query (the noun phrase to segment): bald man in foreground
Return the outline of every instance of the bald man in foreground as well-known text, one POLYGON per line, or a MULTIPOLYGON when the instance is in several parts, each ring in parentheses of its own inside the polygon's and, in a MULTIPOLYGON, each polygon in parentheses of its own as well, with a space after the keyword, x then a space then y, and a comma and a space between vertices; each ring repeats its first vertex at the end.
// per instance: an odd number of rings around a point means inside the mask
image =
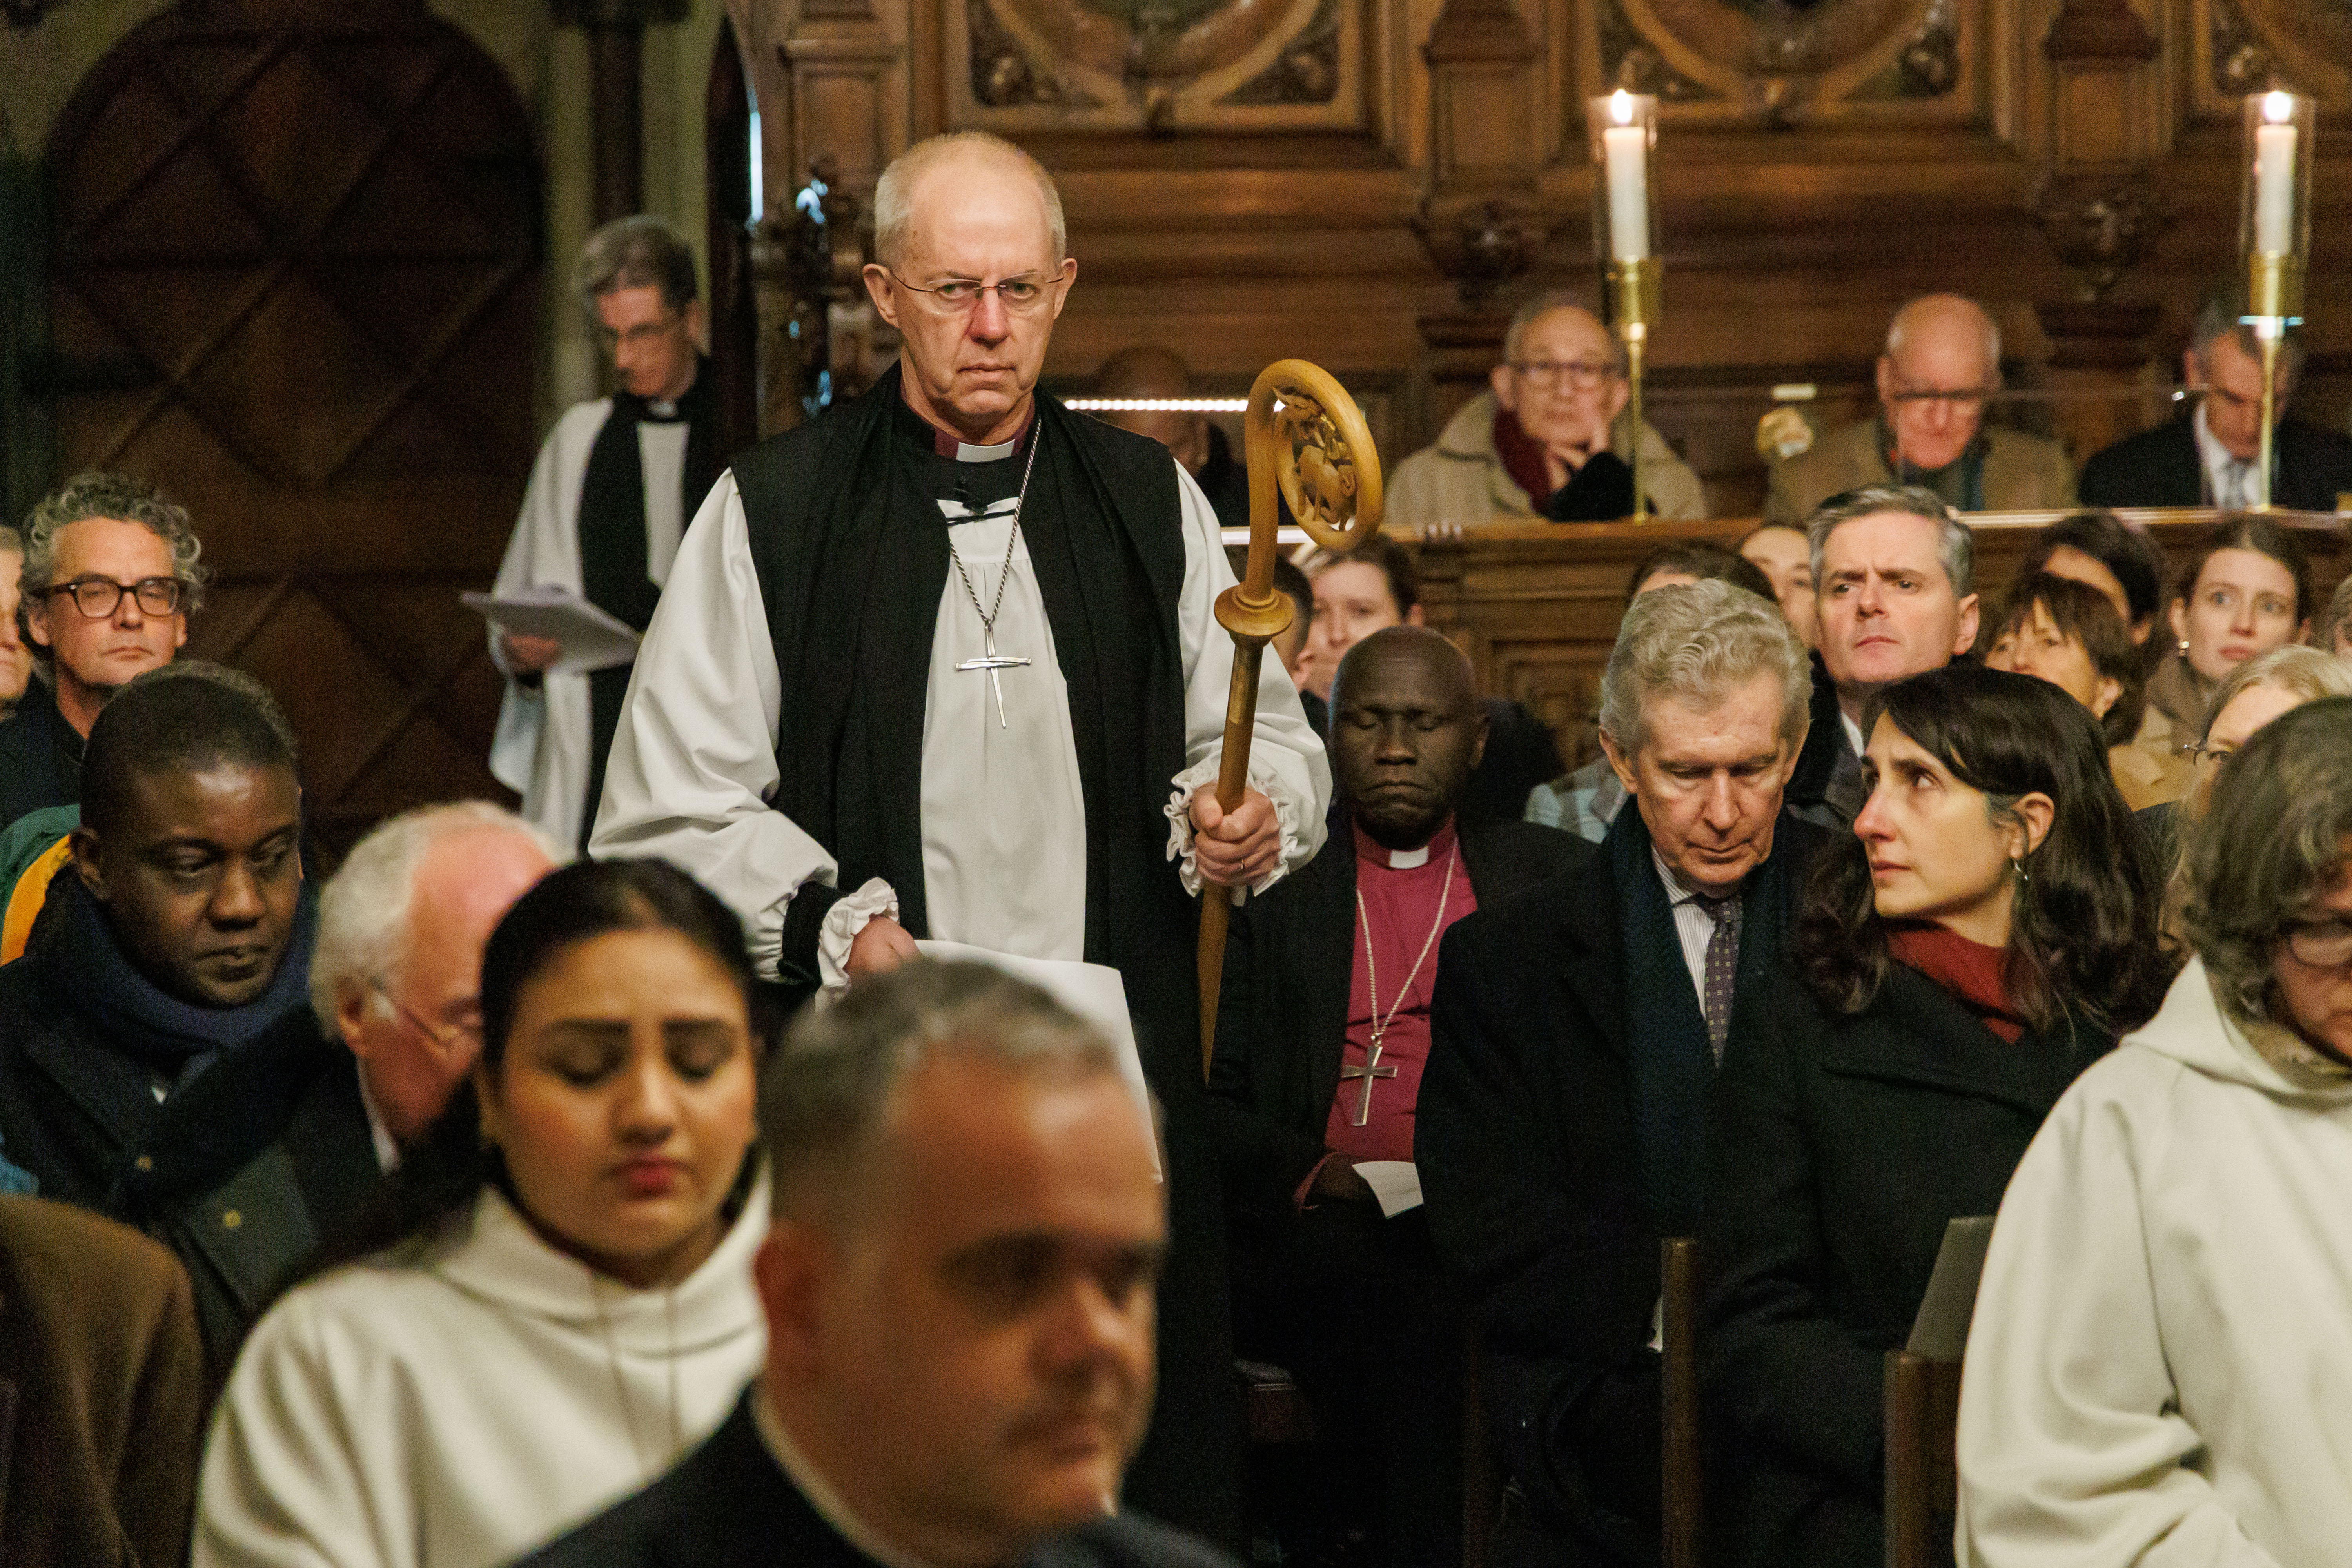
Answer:
POLYGON ((981 965, 919 963, 860 984, 838 1007, 802 1014, 763 1088, 759 1116, 770 1159, 774 1220, 752 1268, 768 1322, 768 1361, 729 1422, 660 1481, 529 1559, 527 1568, 644 1568, 788 1564, 795 1568, 1008 1568, 1025 1560, 1061 1568, 1233 1568, 1213 1550, 1118 1508, 1122 1472, 1143 1432, 1152 1396, 1153 1286, 1167 1243, 1150 1121, 1102 1038, 1037 990, 981 965))
MULTIPOLYGON (((1193 479, 1226 528, 1247 527, 1249 521, 1246 469, 1235 458, 1223 431, 1202 413, 1161 409, 1114 409, 1099 411, 1097 417, 1113 426, 1160 441, 1193 479)), ((1103 363, 1097 375, 1093 395, 1104 400, 1163 402, 1196 399, 1200 395, 1188 363, 1172 351, 1154 345, 1139 345, 1119 351, 1103 363)))
POLYGON ((1105 966, 1119 973, 1144 1070, 1164 1108, 1173 1242, 1160 1303, 1161 1398, 1134 1481, 1148 1508, 1223 1538, 1238 1529, 1239 1401, 1232 1373, 1217 1182, 1202 1118, 1192 891, 1204 882, 1264 890, 1320 847, 1329 784, 1322 747, 1279 660, 1263 666, 1248 791, 1229 815, 1214 797, 1234 647, 1213 616, 1215 596, 1234 582, 1213 510, 1168 449, 1035 395, 1053 326, 1076 276, 1053 180, 1027 153, 994 136, 965 132, 921 142, 886 168, 876 190, 877 257, 864 275, 875 308, 902 336, 899 361, 861 398, 739 457, 689 527, 637 658, 592 846, 596 856, 662 855, 693 873, 743 917, 756 964, 791 989, 831 991, 913 959, 925 937, 1033 960, 1105 966))
POLYGON ((1337 1507, 1331 1531, 1363 1530, 1376 1565, 1435 1568, 1460 1561, 1463 1313, 1418 1208, 1386 1216, 1359 1163, 1412 1161, 1415 1104, 1430 1043, 1429 1011, 1443 931, 1475 910, 1590 858, 1590 847, 1555 829, 1515 820, 1457 829, 1455 810, 1486 740, 1487 717, 1465 656, 1436 631, 1400 625, 1371 633, 1347 651, 1333 687, 1331 742, 1337 785, 1330 847, 1297 876, 1239 911, 1226 964, 1212 1086, 1234 1244, 1237 1335, 1242 1353, 1289 1367, 1317 1410, 1322 1495, 1337 1507))
POLYGON ((1869 485, 1917 485, 1934 491, 1947 505, 1964 512, 2070 508, 2076 504, 2075 473, 2056 441, 1984 425, 1985 400, 2001 389, 2000 327, 1981 306, 1958 295, 1937 294, 1912 300, 1895 314, 1875 371, 1879 407, 1874 416, 1822 437, 1810 449, 1775 465, 1763 512, 1764 521, 1798 526, 1829 498, 1869 485))

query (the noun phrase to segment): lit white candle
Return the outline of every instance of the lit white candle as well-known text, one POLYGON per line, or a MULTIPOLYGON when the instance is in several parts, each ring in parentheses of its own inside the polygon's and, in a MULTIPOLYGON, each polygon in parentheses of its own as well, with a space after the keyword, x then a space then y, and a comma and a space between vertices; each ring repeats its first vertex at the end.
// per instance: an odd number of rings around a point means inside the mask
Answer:
MULTIPOLYGON (((2292 250, 2297 139, 2297 129, 2293 123, 2258 124, 2255 133, 2255 197, 2254 249, 2262 253, 2284 253, 2292 250)), ((2292 114, 2292 99, 2275 92, 2267 97, 2263 112, 2273 122, 2292 114)))
POLYGON ((1611 116, 1621 122, 1602 129, 1605 174, 1608 184, 1612 255, 1619 261, 1644 259, 1650 253, 1646 179, 1647 131, 1642 125, 1623 123, 1633 118, 1632 98, 1621 89, 1611 98, 1611 116))

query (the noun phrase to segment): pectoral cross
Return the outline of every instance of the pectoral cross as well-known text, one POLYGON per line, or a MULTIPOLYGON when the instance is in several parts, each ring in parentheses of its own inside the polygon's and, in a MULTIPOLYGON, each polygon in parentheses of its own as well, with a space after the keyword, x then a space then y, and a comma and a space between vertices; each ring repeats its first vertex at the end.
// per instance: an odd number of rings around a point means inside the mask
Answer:
POLYGON ((1360 1128, 1368 1125, 1374 1079, 1396 1079, 1400 1070, 1395 1065, 1379 1066, 1383 1047, 1376 1037, 1368 1047, 1366 1061, 1362 1067, 1343 1067, 1339 1076, 1342 1080, 1361 1079, 1359 1104, 1349 1125, 1360 1128))
MULTIPOLYGON (((1033 661, 1027 657, 999 656, 994 649, 992 626, 984 626, 984 647, 982 657, 960 661, 955 668, 960 671, 985 671, 988 675, 999 711, 1000 728, 1009 729, 1003 700, 1000 676, 996 673, 1002 669, 1029 666, 1033 661)), ((1005 568, 1009 575, 1010 562, 1005 568)))

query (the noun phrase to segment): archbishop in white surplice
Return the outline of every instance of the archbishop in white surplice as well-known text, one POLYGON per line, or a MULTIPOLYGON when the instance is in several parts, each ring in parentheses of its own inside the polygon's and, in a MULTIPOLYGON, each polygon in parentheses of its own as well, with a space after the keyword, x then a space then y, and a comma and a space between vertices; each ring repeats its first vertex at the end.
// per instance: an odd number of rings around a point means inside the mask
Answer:
MULTIPOLYGON (((1083 960, 1087 910, 1086 818, 1064 674, 1024 537, 1017 548, 995 626, 994 650, 1033 662, 992 673, 955 668, 986 653, 980 599, 993 597, 1011 530, 1011 499, 989 507, 934 497, 975 595, 950 571, 933 632, 920 727, 922 863, 928 935, 1027 957, 1083 960)), ((664 856, 689 870, 740 913, 762 973, 777 973, 787 909, 803 886, 835 887, 837 858, 768 802, 779 781, 778 729, 783 671, 771 640, 741 500, 732 472, 722 478, 688 531, 644 646, 609 765, 593 852, 664 856)), ((1213 511, 1192 479, 1169 458, 1182 508, 1183 574, 1176 607, 1184 677, 1185 771, 1164 781, 1171 801, 1215 777, 1232 673, 1233 642, 1213 618, 1214 597, 1234 582, 1213 511)), ((1250 782, 1272 801, 1284 831, 1281 868, 1260 880, 1261 889, 1320 847, 1330 789, 1327 760, 1280 661, 1264 662, 1250 782)), ((900 890, 872 878, 827 910, 816 954, 824 981, 838 984, 851 938, 873 913, 900 914, 900 890)), ((984 448, 958 444, 961 465, 1013 471, 1013 443, 984 448)), ((1189 844, 1180 813, 1171 813, 1171 835, 1189 844)), ((1199 888, 1187 862, 1186 890, 1199 888)))
POLYGON ((1162 1108, 1171 1244, 1158 1293, 1159 1399, 1127 1490, 1134 1505, 1192 1529, 1238 1539, 1240 1428, 1232 1359, 1221 1199, 1199 1057, 1193 958, 1197 877, 1264 888, 1321 846, 1330 784, 1323 751, 1278 660, 1263 666, 1248 798, 1229 818, 1192 798, 1217 770, 1234 653, 1213 605, 1233 579, 1213 509, 1164 446, 1078 415, 1034 391, 1053 323, 1076 274, 1051 178, 1016 148, 981 133, 921 142, 886 170, 875 195, 878 258, 864 274, 877 312, 901 332, 899 361, 865 395, 738 458, 695 515, 648 629, 612 749, 592 852, 668 857, 707 883, 743 916, 761 970, 803 992, 906 958, 925 936, 1040 960, 1083 960, 1118 971, 1146 1076, 1162 1108))

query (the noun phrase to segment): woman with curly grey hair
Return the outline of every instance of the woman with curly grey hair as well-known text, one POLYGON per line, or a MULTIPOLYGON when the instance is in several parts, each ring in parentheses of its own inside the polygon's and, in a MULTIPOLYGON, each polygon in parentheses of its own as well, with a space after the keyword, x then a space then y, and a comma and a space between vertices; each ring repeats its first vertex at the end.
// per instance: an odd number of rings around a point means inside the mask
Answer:
POLYGON ((2000 1211, 1968 1347, 1958 1431, 1960 1563, 2005 1568, 2081 1563, 2281 1564, 2340 1561, 2352 1533, 2352 1491, 2345 1488, 2344 1411, 2352 1394, 2352 698, 2305 705, 2267 725, 2220 768, 2205 816, 2188 830, 2182 926, 2195 954, 2155 1019, 2084 1076, 2056 1107, 2019 1168, 2000 1211))

